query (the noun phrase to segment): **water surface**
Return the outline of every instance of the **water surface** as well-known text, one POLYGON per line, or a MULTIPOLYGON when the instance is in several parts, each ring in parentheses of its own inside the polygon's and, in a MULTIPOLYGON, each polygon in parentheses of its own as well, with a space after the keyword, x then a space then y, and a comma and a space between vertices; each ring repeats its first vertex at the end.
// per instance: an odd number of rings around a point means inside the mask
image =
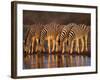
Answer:
POLYGON ((65 67, 70 67, 85 66, 90 66, 91 65, 91 61, 89 60, 91 60, 89 56, 84 55, 80 55, 72 54, 74 55, 66 54, 31 54, 33 55, 28 55, 23 58, 23 69, 29 69, 44 68, 50 68, 65 67))

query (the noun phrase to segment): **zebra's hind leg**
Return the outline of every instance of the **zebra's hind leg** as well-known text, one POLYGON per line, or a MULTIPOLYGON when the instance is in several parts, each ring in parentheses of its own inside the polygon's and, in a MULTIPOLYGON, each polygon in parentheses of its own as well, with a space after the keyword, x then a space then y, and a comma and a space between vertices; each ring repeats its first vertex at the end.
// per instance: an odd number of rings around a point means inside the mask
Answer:
POLYGON ((46 51, 43 45, 42 48, 43 52, 45 52, 46 51))
POLYGON ((81 39, 81 52, 85 51, 84 50, 84 41, 82 37, 81 39))
POLYGON ((56 52, 58 52, 58 41, 56 41, 56 52))
POLYGON ((87 45, 88 37, 89 36, 85 35, 85 50, 88 51, 88 46, 87 48, 88 43, 87 45))
POLYGON ((50 39, 48 37, 48 50, 50 54, 51 45, 50 47, 50 39))
POLYGON ((67 47, 66 46, 67 49, 68 54, 70 51, 71 45, 71 41, 68 40, 67 47))
POLYGON ((69 40, 66 39, 66 52, 69 52, 69 44, 70 44, 69 40))
POLYGON ((63 45, 62 49, 63 47, 62 52, 63 54, 65 51, 65 43, 64 41, 62 45, 63 45))
POLYGON ((36 47, 35 53, 36 52, 37 52, 39 48, 39 39, 36 39, 36 44, 37 42, 36 47))
POLYGON ((45 51, 45 49, 43 45, 39 45, 38 50, 39 51, 44 53, 45 51))
POLYGON ((53 40, 53 45, 52 52, 54 52, 55 48, 56 42, 57 41, 53 40))
POLYGON ((32 53, 31 52, 30 48, 29 47, 28 54, 32 53))
POLYGON ((33 54, 34 50, 34 41, 36 40, 32 39, 32 51, 31 51, 33 54))
POLYGON ((40 49, 38 50, 41 52, 45 52, 46 50, 45 49, 44 42, 41 42, 39 45, 40 49))
POLYGON ((73 52, 73 48, 74 44, 73 46, 74 42, 74 39, 71 43, 71 47, 70 51, 71 55, 73 52))
POLYGON ((80 52, 79 47, 79 39, 76 39, 76 44, 75 51, 79 53, 80 52))

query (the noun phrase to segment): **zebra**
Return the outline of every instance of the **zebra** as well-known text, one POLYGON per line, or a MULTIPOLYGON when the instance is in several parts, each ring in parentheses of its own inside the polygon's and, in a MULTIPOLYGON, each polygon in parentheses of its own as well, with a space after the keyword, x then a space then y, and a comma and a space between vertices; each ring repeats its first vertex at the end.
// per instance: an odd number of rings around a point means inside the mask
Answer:
POLYGON ((79 25, 81 29, 80 28, 83 38, 84 36, 84 44, 82 49, 81 52, 83 52, 83 50, 88 51, 88 41, 89 37, 88 37, 90 33, 90 26, 88 24, 88 26, 84 24, 79 24, 79 25), (85 50, 84 48, 85 45, 85 50))
POLYGON ((28 34, 25 36, 24 45, 24 50, 26 51, 27 49, 27 53, 31 53, 36 52, 39 50, 40 38, 41 29, 43 28, 43 24, 39 24, 41 23, 37 24, 32 24, 27 26, 27 30, 25 34, 28 34))
POLYGON ((79 53, 80 53, 80 48, 79 47, 80 43, 79 45, 79 40, 81 40, 81 46, 82 44, 81 52, 85 51, 84 50, 84 43, 86 43, 85 45, 86 47, 86 52, 88 49, 87 48, 87 42, 88 34, 90 30, 90 27, 85 25, 86 24, 80 24, 78 25, 77 24, 73 25, 73 26, 69 32, 68 37, 68 38, 70 45, 70 53, 74 52, 73 51, 74 42, 76 42, 75 47, 75 51, 79 53), (85 41, 84 39, 85 36, 85 41))
POLYGON ((31 36, 32 46, 32 50, 31 51, 33 52, 31 53, 39 51, 40 43, 40 37, 41 31, 44 26, 45 25, 38 23, 40 24, 35 24, 31 25, 31 32, 32 38, 31 36), (35 49, 35 50, 34 51, 34 49, 35 49))
POLYGON ((73 26, 78 26, 74 23, 70 23, 66 25, 63 25, 63 28, 60 35, 60 45, 62 49, 62 53, 66 52, 65 51, 65 43, 69 41, 69 33, 73 26))
POLYGON ((57 31, 56 42, 56 52, 60 51, 60 48, 59 50, 60 47, 59 48, 60 45, 60 35, 62 30, 64 26, 63 25, 59 25, 58 29, 57 27, 57 31))
POLYGON ((43 46, 45 40, 49 41, 48 42, 48 51, 50 54, 51 50, 51 45, 53 45, 52 49, 52 53, 55 49, 56 41, 57 34, 59 34, 57 32, 59 31, 57 31, 59 26, 60 25, 54 22, 51 23, 47 24, 46 24, 41 32, 40 42, 43 46), (52 40, 52 44, 51 42, 52 40))
POLYGON ((23 48, 25 53, 28 54, 31 52, 31 47, 30 36, 31 38, 30 31, 29 25, 30 26, 29 24, 26 29, 27 29, 24 36, 23 44, 23 48))

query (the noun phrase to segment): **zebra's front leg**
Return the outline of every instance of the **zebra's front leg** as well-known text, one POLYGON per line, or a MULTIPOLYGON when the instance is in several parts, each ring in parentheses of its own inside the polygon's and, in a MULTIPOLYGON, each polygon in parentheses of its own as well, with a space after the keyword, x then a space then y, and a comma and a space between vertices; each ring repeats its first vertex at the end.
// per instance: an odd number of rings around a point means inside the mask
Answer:
POLYGON ((81 46, 82 44, 81 51, 82 53, 84 50, 84 41, 82 37, 81 39, 81 44, 82 42, 81 46))
POLYGON ((53 41, 53 45, 52 52, 56 51, 55 50, 56 41, 54 39, 53 41))
POLYGON ((88 51, 88 46, 87 48, 88 43, 87 45, 88 37, 89 36, 85 35, 85 50, 88 51))
POLYGON ((79 53, 80 52, 79 49, 79 39, 76 39, 76 44, 75 51, 79 53))

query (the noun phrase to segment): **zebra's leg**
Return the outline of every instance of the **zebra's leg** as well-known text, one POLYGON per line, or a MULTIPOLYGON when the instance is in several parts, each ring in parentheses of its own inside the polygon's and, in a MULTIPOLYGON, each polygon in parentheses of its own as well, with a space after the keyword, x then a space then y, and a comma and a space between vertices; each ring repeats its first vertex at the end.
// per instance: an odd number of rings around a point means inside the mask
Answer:
POLYGON ((43 42, 39 45, 41 48, 40 52, 41 51, 45 52, 44 42, 43 42))
POLYGON ((44 48, 42 44, 38 46, 38 51, 40 52, 44 52, 44 48))
POLYGON ((88 47, 87 46, 88 44, 87 43, 88 37, 89 36, 85 35, 85 50, 88 51, 88 47))
POLYGON ((43 52, 45 52, 46 51, 44 45, 43 48, 43 52))
POLYGON ((80 53, 79 52, 79 39, 76 39, 76 47, 75 48, 76 52, 80 53))
POLYGON ((81 51, 82 53, 84 50, 84 41, 82 37, 81 39, 81 44, 82 42, 81 46, 82 44, 81 51))
POLYGON ((29 42, 28 49, 28 54, 32 53, 31 52, 31 46, 29 42))
POLYGON ((32 54, 34 51, 34 42, 32 40, 32 54))
POLYGON ((69 54, 71 46, 71 42, 72 41, 68 40, 68 44, 67 51, 69 54))
POLYGON ((56 52, 58 52, 59 42, 60 44, 59 39, 59 34, 56 39, 56 52))
POLYGON ((73 52, 73 45, 74 47, 73 43, 74 45, 74 40, 72 40, 71 45, 70 53, 72 54, 73 52))
POLYGON ((66 52, 68 52, 68 44, 67 44, 68 42, 67 38, 65 42, 66 42, 66 52))
POLYGON ((61 45, 63 45, 62 49, 62 53, 66 52, 65 51, 65 49, 64 45, 65 47, 65 42, 63 42, 63 44, 61 45))
POLYGON ((27 46, 25 46, 25 54, 29 53, 27 51, 27 46))
POLYGON ((35 50, 37 53, 39 46, 38 48, 39 44, 39 39, 36 39, 36 44, 37 42, 36 46, 36 50, 35 50))
POLYGON ((77 38, 76 41, 75 46, 75 50, 77 53, 77 38))
POLYGON ((54 52, 55 48, 56 42, 57 41, 53 40, 53 45, 52 52, 54 52))
POLYGON ((50 54, 50 48, 51 50, 50 43, 50 38, 48 38, 48 49, 50 54))
POLYGON ((33 54, 34 50, 34 46, 35 38, 32 38, 32 51, 31 51, 33 54))
POLYGON ((58 52, 58 41, 56 41, 56 52, 58 52))
POLYGON ((31 51, 30 48, 29 48, 28 52, 30 55, 31 51))
POLYGON ((45 52, 46 51, 44 47, 44 44, 42 47, 42 51, 45 52))
POLYGON ((28 55, 28 46, 26 51, 27 53, 28 55))

